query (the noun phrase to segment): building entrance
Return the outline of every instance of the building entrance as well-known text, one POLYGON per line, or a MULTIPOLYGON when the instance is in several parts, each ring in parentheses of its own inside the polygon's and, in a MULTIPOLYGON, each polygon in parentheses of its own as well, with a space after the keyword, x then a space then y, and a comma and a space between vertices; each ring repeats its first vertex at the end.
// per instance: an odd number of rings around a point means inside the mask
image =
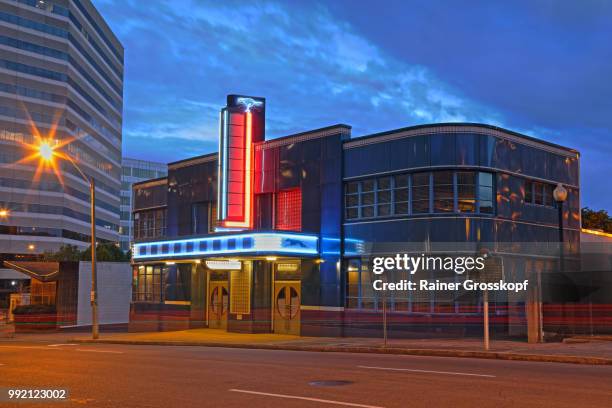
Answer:
POLYGON ((227 329, 227 325, 229 300, 228 284, 227 281, 210 281, 209 286, 209 294, 208 298, 209 308, 208 316, 209 328, 222 329, 227 329))
POLYGON ((301 286, 300 281, 276 281, 275 284, 273 308, 274 320, 274 333, 300 335, 300 315, 301 293, 301 286))

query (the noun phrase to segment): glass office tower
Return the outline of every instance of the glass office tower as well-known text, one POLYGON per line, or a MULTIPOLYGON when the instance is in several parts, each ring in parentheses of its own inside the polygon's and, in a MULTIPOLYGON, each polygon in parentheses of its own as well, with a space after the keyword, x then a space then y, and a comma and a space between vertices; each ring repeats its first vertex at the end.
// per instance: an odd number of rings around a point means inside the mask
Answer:
POLYGON ((130 245, 133 240, 133 224, 131 208, 132 208, 132 183, 167 176, 167 166, 166 164, 123 157, 122 162, 121 189, 120 226, 119 230, 120 236, 120 245, 122 250, 127 252, 130 248, 130 245))
POLYGON ((89 0, 0 0, 0 205, 3 215, 0 219, 0 253, 4 259, 32 257, 43 252, 57 250, 63 243, 85 248, 90 240, 89 186, 69 161, 57 160, 59 177, 51 171, 37 171, 38 162, 25 160, 40 139, 48 140, 51 145, 72 140, 61 149, 76 161, 88 177, 94 177, 96 182, 96 214, 97 238, 101 241, 117 242, 119 227, 124 52, 121 44, 89 0))

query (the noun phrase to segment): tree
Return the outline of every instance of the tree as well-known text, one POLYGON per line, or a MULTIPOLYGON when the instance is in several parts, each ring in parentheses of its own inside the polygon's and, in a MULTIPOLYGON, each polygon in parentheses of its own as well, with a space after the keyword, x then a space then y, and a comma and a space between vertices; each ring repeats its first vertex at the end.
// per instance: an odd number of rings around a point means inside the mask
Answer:
MULTIPOLYGON (((101 243, 96 246, 96 261, 101 262, 130 262, 130 255, 126 254, 114 243, 101 243)), ((91 245, 87 249, 82 252, 81 260, 87 261, 91 261, 91 245)))
POLYGON ((612 217, 609 216, 607 210, 600 210, 596 211, 591 209, 585 206, 582 210, 582 227, 588 229, 601 230, 608 233, 612 233, 612 217))
MULTIPOLYGON (((43 261, 91 261, 91 246, 81 252, 75 245, 62 245, 57 252, 45 252, 43 255, 43 261)), ((129 262, 131 258, 131 253, 126 254, 114 243, 99 243, 96 248, 96 260, 100 262, 129 262)))
POLYGON ((78 247, 74 245, 66 244, 67 245, 62 245, 58 251, 53 253, 48 251, 44 252, 43 256, 43 260, 48 261, 79 261, 82 255, 81 251, 79 251, 78 247))

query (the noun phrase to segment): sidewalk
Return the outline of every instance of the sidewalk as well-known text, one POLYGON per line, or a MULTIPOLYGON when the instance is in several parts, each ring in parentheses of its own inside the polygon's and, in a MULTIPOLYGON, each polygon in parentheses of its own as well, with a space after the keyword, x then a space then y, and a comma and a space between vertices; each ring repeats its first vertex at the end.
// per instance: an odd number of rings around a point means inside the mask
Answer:
POLYGON ((482 341, 475 339, 391 339, 384 348, 382 339, 360 338, 303 337, 273 334, 249 334, 229 333, 223 330, 205 329, 195 329, 182 331, 135 333, 101 333, 100 339, 93 341, 89 336, 73 334, 68 341, 75 342, 148 345, 197 346, 303 351, 396 354, 478 358, 512 360, 583 364, 612 365, 612 342, 595 340, 586 342, 532 344, 516 341, 491 341, 491 351, 484 351, 482 341))

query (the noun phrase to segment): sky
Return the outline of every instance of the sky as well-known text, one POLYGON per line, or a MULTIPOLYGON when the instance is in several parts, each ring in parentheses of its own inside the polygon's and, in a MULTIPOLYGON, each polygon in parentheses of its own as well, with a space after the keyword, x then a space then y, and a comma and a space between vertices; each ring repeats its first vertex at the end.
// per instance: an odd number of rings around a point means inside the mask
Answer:
POLYGON ((186 1, 93 0, 125 48, 123 156, 166 162, 217 151, 218 113, 229 93, 267 97, 266 129, 267 139, 338 123, 351 124, 353 137, 412 125, 440 122, 480 122, 499 126, 577 149, 581 154, 582 206, 612 211, 612 199, 610 177, 612 169, 612 2, 602 0, 550 1, 535 0, 506 2, 449 0, 395 1, 376 2, 355 0, 311 1, 186 1))

